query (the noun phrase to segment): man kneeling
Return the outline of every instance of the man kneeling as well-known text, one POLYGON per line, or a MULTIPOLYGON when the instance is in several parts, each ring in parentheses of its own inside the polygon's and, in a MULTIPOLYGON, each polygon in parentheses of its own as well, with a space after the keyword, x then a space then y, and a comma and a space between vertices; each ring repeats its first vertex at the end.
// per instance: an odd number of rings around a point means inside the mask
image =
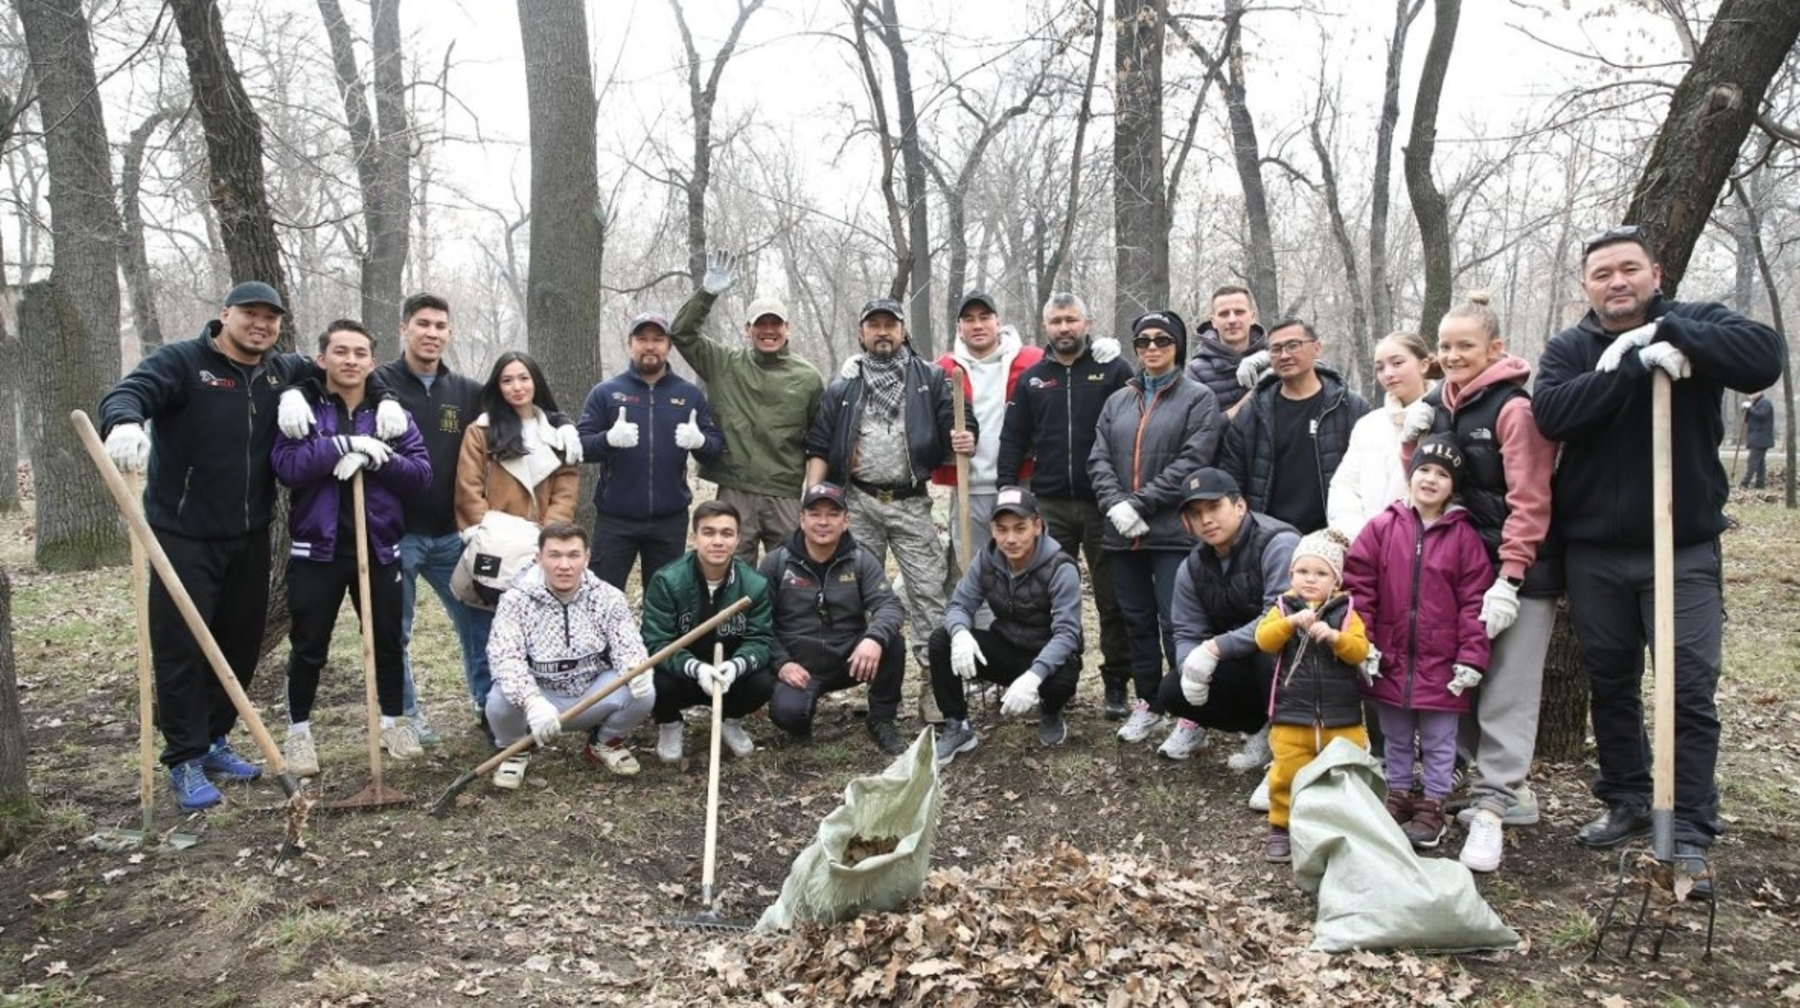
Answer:
POLYGON ((1083 642, 1080 607, 1080 578, 1075 564, 1045 531, 1032 494, 1017 486, 999 489, 990 523, 991 541, 977 556, 957 586, 941 626, 931 636, 928 648, 934 695, 946 719, 935 746, 940 767, 976 746, 977 738, 969 722, 962 680, 978 678, 1008 687, 1002 701, 1003 713, 1017 716, 1039 707, 1038 735, 1042 745, 1056 746, 1066 739, 1067 727, 1062 711, 1075 692, 1082 663, 1083 642), (975 614, 985 603, 995 615, 988 630, 973 629, 975 614))
MULTIPOLYGON (((495 688, 490 693, 485 710, 499 747, 505 748, 529 733, 541 748, 561 733, 560 714, 648 659, 637 623, 623 594, 589 572, 589 533, 577 524, 559 521, 546 524, 539 536, 536 560, 519 573, 496 607, 487 651, 495 688)), ((640 769, 624 737, 652 713, 654 688, 651 675, 644 672, 569 722, 566 728, 587 730, 583 759, 623 776, 635 775, 640 769)), ((493 776, 496 786, 516 789, 524 777, 526 753, 505 761, 493 776)))

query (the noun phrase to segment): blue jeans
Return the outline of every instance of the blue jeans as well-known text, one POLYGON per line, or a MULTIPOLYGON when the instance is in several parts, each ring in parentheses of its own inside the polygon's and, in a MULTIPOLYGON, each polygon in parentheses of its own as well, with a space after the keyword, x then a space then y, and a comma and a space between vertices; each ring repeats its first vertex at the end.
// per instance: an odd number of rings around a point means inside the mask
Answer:
POLYGON ((416 580, 422 574, 442 602, 459 642, 466 684, 473 702, 478 710, 483 708, 492 685, 486 652, 486 643, 493 616, 491 611, 468 606, 455 598, 450 589, 451 576, 463 551, 461 535, 453 532, 437 536, 408 533, 399 543, 402 569, 401 636, 406 655, 404 661, 403 707, 410 716, 417 711, 417 695, 410 653, 416 598, 416 580))
POLYGON ((1163 704, 1159 694, 1165 668, 1175 669, 1173 625, 1170 616, 1175 578, 1187 554, 1179 549, 1111 550, 1108 555, 1118 607, 1129 638, 1132 678, 1137 698, 1148 703, 1152 712, 1163 714, 1163 704))

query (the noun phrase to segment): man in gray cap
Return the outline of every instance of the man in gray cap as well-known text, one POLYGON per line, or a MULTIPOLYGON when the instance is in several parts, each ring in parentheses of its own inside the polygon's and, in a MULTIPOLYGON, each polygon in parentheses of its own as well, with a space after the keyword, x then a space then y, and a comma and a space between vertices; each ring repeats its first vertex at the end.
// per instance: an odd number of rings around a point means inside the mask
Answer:
MULTIPOLYGON (((271 567, 269 527, 276 496, 272 457, 280 395, 289 386, 324 374, 309 357, 274 351, 286 310, 279 292, 267 283, 248 281, 230 288, 220 314, 193 339, 169 343, 147 356, 103 397, 98 410, 108 456, 122 472, 147 472, 143 502, 146 519, 240 684, 248 686, 256 665, 266 623, 271 567)), ((161 756, 178 806, 188 811, 220 803, 223 795, 207 776, 242 782, 260 777, 262 768, 238 756, 227 739, 237 712, 160 579, 151 579, 149 610, 158 720, 166 742, 161 756)), ((379 399, 376 440, 397 437, 407 429, 406 414, 385 389, 370 394, 379 399)), ((341 439, 344 454, 359 454, 359 439, 341 439)), ((368 445, 371 459, 383 449, 368 445)))
POLYGON ((805 438, 826 386, 819 369, 793 353, 789 340, 790 312, 781 300, 771 297, 756 298, 748 307, 742 343, 708 338, 701 332, 716 299, 736 281, 733 257, 723 252, 712 255, 701 286, 677 313, 670 338, 705 386, 725 438, 726 452, 701 466, 700 475, 718 485, 717 498, 732 504, 743 518, 737 556, 755 564, 759 545, 767 552, 786 541, 799 525, 799 501, 805 473, 805 438))

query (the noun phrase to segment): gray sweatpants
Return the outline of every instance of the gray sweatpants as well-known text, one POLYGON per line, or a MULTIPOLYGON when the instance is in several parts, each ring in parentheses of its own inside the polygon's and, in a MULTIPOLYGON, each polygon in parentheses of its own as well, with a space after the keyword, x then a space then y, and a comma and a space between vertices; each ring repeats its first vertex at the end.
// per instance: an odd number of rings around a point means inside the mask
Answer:
POLYGON ((852 485, 848 490, 851 515, 851 531, 860 546, 870 551, 877 561, 885 565, 887 553, 891 549, 901 573, 910 627, 909 641, 916 663, 926 665, 926 646, 932 631, 941 624, 947 601, 944 587, 947 575, 944 545, 938 534, 928 493, 885 504, 852 485))
POLYGON ((1544 663, 1555 617, 1556 598, 1520 598, 1517 620, 1493 641, 1489 667, 1478 688, 1473 712, 1463 719, 1462 747, 1474 753, 1474 778, 1470 789, 1474 805, 1504 815, 1526 783, 1534 755, 1541 703, 1544 663))
MULTIPOLYGON (((565 733, 598 728, 599 741, 604 743, 626 735, 651 715, 654 705, 654 692, 641 698, 633 696, 628 688, 620 688, 564 726, 565 733)), ((505 748, 531 732, 524 710, 507 699, 501 689, 490 690, 485 710, 498 748, 505 748)), ((555 705, 559 713, 567 711, 586 696, 596 693, 618 677, 618 672, 606 671, 594 680, 581 697, 544 691, 543 695, 555 705)))

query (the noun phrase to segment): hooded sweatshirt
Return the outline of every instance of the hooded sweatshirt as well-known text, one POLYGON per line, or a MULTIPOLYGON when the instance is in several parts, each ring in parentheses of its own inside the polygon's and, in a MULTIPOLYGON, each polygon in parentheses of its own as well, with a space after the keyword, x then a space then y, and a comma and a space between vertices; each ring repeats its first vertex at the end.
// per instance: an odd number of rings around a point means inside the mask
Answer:
MULTIPOLYGON (((970 489, 972 493, 987 494, 997 491, 997 462, 1005 413, 1020 375, 1044 356, 1041 348, 1023 345, 1020 336, 1011 325, 1000 328, 996 349, 985 358, 975 358, 961 341, 957 341, 952 351, 941 356, 936 364, 948 374, 953 364, 959 369, 965 394, 969 396, 979 427, 992 433, 988 438, 978 438, 975 452, 970 458, 970 489)), ((938 466, 932 476, 932 483, 953 487, 956 483, 955 464, 938 466)), ((1019 475, 1020 480, 1029 478, 1031 466, 1025 465, 1019 475)))

